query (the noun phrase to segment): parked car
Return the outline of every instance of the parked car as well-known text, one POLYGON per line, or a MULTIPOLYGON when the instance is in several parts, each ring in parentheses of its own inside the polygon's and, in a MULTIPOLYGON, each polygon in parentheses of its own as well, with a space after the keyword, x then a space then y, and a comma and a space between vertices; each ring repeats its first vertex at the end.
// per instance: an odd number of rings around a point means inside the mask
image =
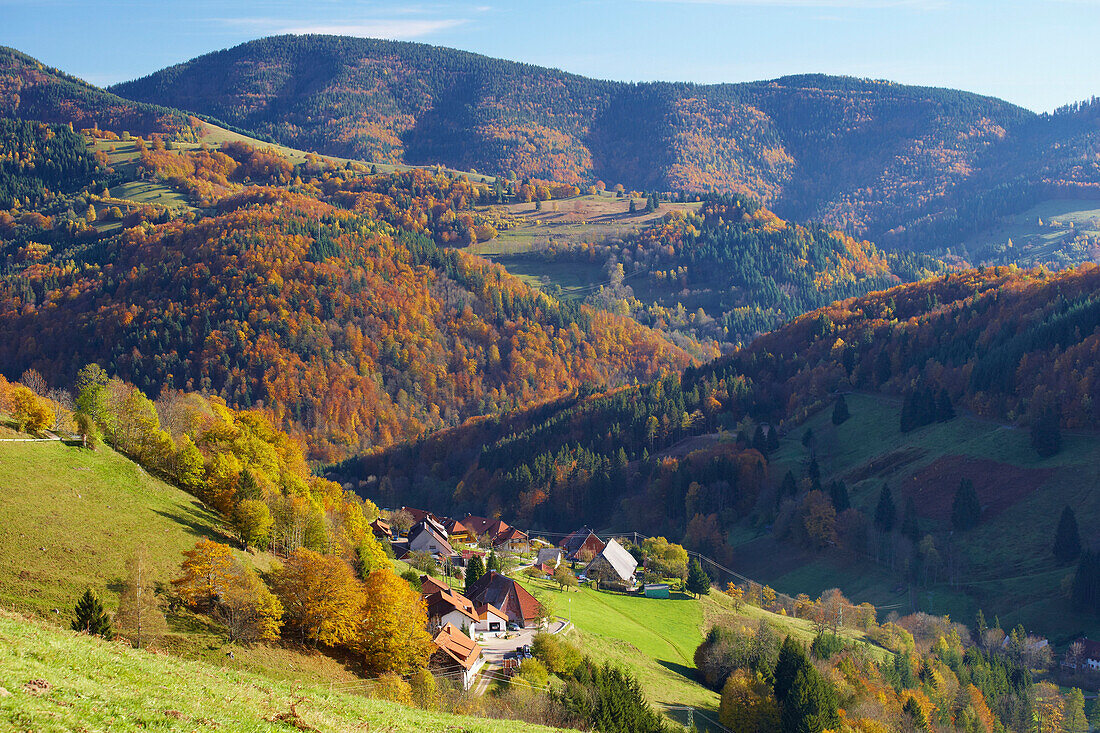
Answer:
POLYGON ((507 630, 512 631, 519 631, 519 626, 514 622, 510 622, 508 623, 507 624, 507 630))

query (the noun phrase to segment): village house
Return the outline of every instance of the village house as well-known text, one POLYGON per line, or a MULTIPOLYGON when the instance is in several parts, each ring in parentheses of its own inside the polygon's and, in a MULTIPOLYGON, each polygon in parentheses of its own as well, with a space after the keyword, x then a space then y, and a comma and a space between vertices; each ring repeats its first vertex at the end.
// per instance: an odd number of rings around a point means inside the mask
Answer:
POLYGON ((488 604, 494 606, 505 614, 509 622, 525 628, 536 626, 541 610, 540 604, 530 593, 515 581, 495 571, 490 571, 477 580, 469 590, 468 597, 477 606, 488 604))
POLYGON ((637 560, 615 540, 611 539, 602 550, 585 568, 585 574, 588 578, 610 583, 621 583, 631 588, 634 588, 634 573, 637 567, 637 560))
POLYGON ((427 552, 438 558, 446 557, 455 554, 441 529, 436 527, 432 522, 425 520, 418 523, 411 528, 408 534, 408 552, 427 552))
POLYGON ((605 543, 599 539, 592 530, 587 527, 583 527, 568 535, 558 543, 566 559, 571 562, 581 561, 586 562, 597 556, 605 548, 605 543))
POLYGON ((421 593, 423 597, 436 592, 450 590, 449 586, 438 580, 428 575, 424 574, 420 576, 421 588, 421 593))
POLYGON ((446 519, 443 523, 444 528, 448 534, 448 538, 451 543, 471 543, 476 542, 476 538, 472 532, 460 521, 455 519, 446 519))
POLYGON ((561 548, 554 547, 539 549, 536 560, 536 565, 549 567, 551 572, 558 567, 563 558, 563 552, 561 548))
POLYGON ((479 620, 474 604, 464 596, 449 588, 434 590, 430 593, 424 592, 422 582, 422 596, 425 602, 430 628, 435 629, 450 624, 464 631, 472 637, 474 627, 479 620))
POLYGON ((392 529, 389 523, 380 517, 370 523, 373 535, 380 540, 388 541, 392 540, 392 529))
POLYGON ((479 619, 474 628, 475 632, 487 635, 495 636, 507 631, 508 615, 491 604, 484 603, 476 606, 476 613, 479 619))
POLYGON ((461 522, 475 538, 487 537, 490 545, 495 549, 516 552, 524 551, 529 545, 527 535, 499 519, 490 519, 473 515, 467 515, 461 522))
POLYGON ((438 676, 461 679, 463 688, 468 690, 484 663, 481 648, 474 640, 450 623, 443 626, 432 640, 435 647, 429 661, 429 669, 438 676))

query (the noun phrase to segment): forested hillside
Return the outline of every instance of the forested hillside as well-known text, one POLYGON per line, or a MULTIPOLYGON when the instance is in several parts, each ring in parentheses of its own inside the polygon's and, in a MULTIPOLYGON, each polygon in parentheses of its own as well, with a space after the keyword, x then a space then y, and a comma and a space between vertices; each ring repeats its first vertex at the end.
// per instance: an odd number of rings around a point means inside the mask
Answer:
MULTIPOLYGON (((470 207, 488 188, 422 172, 371 176, 365 169, 335 168, 316 159, 295 168, 278 155, 240 145, 184 151, 130 142, 139 147, 143 175, 183 192, 210 215, 111 199, 97 183, 65 195, 53 195, 34 213, 0 212, 7 272, 0 287, 0 369, 14 376, 35 367, 53 384, 67 384, 84 363, 97 361, 155 397, 163 388, 205 389, 240 407, 265 406, 279 423, 307 440, 312 458, 329 460, 424 433, 470 417, 525 406, 566 393, 587 382, 611 385, 650 378, 688 364, 690 357, 656 333, 626 318, 557 300, 526 286, 499 268, 444 245, 494 234, 493 227, 470 207)), ((97 170, 101 181, 113 169, 97 170)))
POLYGON ((157 133, 190 134, 190 122, 187 115, 169 107, 126 100, 52 68, 14 49, 0 46, 0 115, 51 123, 70 123, 77 130, 99 126, 108 129, 129 130, 137 134, 157 133))
POLYGON ((642 189, 730 192, 753 195, 792 219, 816 219, 876 235, 906 223, 973 178, 978 159, 1036 116, 1001 101, 963 92, 813 75, 763 82, 706 86, 667 83, 625 84, 591 80, 555 71, 424 45, 340 37, 286 36, 263 39, 207 55, 112 89, 125 97, 207 113, 297 146, 329 153, 391 162, 442 163, 464 169, 575 182, 601 180, 642 189))

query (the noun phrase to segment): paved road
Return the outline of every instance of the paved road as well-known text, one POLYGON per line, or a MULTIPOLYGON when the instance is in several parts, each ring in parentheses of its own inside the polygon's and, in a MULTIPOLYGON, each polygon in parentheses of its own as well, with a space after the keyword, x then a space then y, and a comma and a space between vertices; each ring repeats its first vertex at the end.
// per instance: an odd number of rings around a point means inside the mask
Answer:
MULTIPOLYGON (((523 646, 532 644, 535 636, 541 630, 537 629, 524 629, 510 633, 511 638, 487 637, 483 640, 478 642, 482 649, 485 660, 484 672, 496 672, 502 669, 504 659, 506 655, 523 646)), ((554 634, 561 633, 568 625, 567 621, 559 619, 550 625, 549 633, 554 634)), ((484 694, 490 681, 487 677, 481 675, 475 689, 476 694, 484 694)))

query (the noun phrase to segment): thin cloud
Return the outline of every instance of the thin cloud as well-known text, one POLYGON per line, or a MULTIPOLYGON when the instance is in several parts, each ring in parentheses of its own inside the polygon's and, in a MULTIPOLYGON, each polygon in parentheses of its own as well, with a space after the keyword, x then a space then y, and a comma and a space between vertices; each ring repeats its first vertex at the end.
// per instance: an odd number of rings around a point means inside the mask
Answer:
POLYGON ((266 35, 293 34, 316 34, 399 39, 419 38, 463 25, 468 20, 455 18, 447 19, 398 18, 376 19, 369 19, 345 22, 323 22, 259 18, 239 18, 227 20, 229 22, 251 28, 266 35))
POLYGON ((946 0, 638 0, 636 1, 666 4, 680 4, 738 6, 809 8, 883 9, 881 8, 907 8, 923 10, 932 10, 942 8, 948 4, 946 0))

